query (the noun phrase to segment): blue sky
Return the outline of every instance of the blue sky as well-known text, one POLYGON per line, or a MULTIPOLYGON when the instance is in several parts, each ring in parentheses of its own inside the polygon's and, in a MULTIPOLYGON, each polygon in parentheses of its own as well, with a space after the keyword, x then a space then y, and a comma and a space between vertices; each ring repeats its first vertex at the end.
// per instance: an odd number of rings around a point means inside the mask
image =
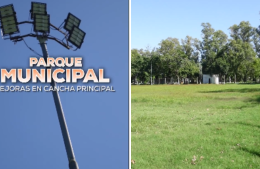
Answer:
MULTIPOLYGON (((129 44, 128 39, 128 0, 113 0, 109 1, 103 0, 96 1, 62 0, 43 0, 39 2, 47 3, 47 10, 50 15, 52 24, 59 26, 64 20, 70 12, 81 19, 81 23, 80 28, 86 32, 85 40, 81 48, 76 51, 71 51, 51 40, 47 41, 48 50, 51 57, 83 57, 83 70, 92 68, 96 70, 102 67, 105 71, 105 77, 111 79, 111 83, 105 85, 113 86, 116 92, 60 92, 60 96, 71 138, 76 158, 80 168, 98 168, 119 168, 121 169, 128 168, 128 124, 128 105, 129 101, 128 94, 128 48, 129 44)), ((1 136, 0 141, 0 150, 1 168, 11 169, 16 168, 35 168, 39 169, 64 168, 68 168, 68 164, 67 157, 59 125, 53 98, 51 92, 0 92, 0 132, 1 136)), ((21 42, 15 44, 9 40, 0 39, 0 68, 24 68, 29 68, 29 57, 38 57, 21 42)), ((0 6, 7 5, 13 3, 17 16, 19 22, 28 20, 29 12, 31 5, 31 1, 25 0, 0 0, 0 6)), ((30 37, 25 39, 28 45, 37 52, 41 54, 41 49, 36 39, 30 37)), ((20 25, 21 35, 26 34, 31 32, 31 25, 20 25)), ((51 30, 51 35, 59 38, 63 38, 61 33, 51 30)), ((76 85, 95 85, 92 83, 83 84, 79 83, 76 85)))
POLYGON ((131 3, 131 48, 144 49, 149 45, 152 48, 157 47, 161 40, 168 37, 172 37, 180 39, 184 39, 188 35, 201 40, 201 29, 202 31, 201 23, 205 22, 209 22, 215 30, 221 30, 229 35, 229 31, 228 28, 234 24, 238 24, 242 21, 249 21, 253 27, 258 27, 260 24, 260 17, 259 13, 260 9, 260 1, 256 0, 235 0, 237 1, 229 0, 220 0, 216 1, 202 0, 193 1, 187 0, 178 1, 180 0, 144 0, 140 1, 132 0, 131 3))

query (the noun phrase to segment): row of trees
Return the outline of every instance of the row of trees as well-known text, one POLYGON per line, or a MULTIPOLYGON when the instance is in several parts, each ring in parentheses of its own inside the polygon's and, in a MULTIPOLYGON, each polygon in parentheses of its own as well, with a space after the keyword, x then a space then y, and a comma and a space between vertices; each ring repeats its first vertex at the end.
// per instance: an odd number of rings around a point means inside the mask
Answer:
POLYGON ((176 38, 172 38, 170 37, 160 42, 159 47, 151 50, 149 48, 145 49, 132 49, 131 58, 131 71, 132 81, 150 82, 150 76, 152 70, 153 79, 166 78, 175 78, 179 84, 180 82, 180 78, 184 78, 199 79, 199 82, 202 78, 202 74, 219 74, 220 78, 220 81, 225 82, 226 79, 231 78, 234 82, 241 81, 247 82, 249 81, 256 80, 260 75, 260 33, 258 29, 251 26, 249 22, 242 21, 239 25, 234 25, 229 28, 230 32, 230 38, 222 31, 213 29, 210 23, 202 23, 202 39, 201 41, 195 38, 188 36, 180 41, 176 38))

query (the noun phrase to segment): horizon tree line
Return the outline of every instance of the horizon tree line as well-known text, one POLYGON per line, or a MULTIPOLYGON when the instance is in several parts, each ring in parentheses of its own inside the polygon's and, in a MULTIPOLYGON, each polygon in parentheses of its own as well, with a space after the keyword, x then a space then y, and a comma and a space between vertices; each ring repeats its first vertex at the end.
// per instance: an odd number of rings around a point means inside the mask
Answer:
POLYGON ((161 41, 158 48, 153 48, 151 51, 148 46, 146 49, 131 49, 131 81, 135 83, 138 81, 142 81, 144 83, 151 83, 151 72, 153 80, 157 81, 161 78, 168 78, 175 79, 179 85, 182 78, 195 79, 199 84, 202 79, 202 74, 218 74, 220 82, 224 83, 231 78, 234 83, 238 82, 250 82, 258 80, 260 76, 260 30, 252 26, 248 21, 243 21, 238 24, 234 24, 229 28, 230 32, 230 38, 221 30, 215 30, 210 23, 202 23, 202 40, 188 36, 180 40, 176 38, 169 37, 161 41))

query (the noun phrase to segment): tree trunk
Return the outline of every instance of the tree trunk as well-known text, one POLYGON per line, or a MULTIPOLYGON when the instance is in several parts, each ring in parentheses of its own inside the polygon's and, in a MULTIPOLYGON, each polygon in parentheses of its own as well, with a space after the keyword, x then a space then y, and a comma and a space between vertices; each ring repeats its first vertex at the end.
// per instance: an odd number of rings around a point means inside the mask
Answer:
POLYGON ((244 77, 244 82, 247 82, 247 72, 244 77))
POLYGON ((176 83, 180 84, 179 80, 179 76, 177 76, 178 82, 176 83))
POLYGON ((196 82, 197 80, 197 85, 198 83, 198 76, 196 82))
POLYGON ((155 83, 159 84, 158 83, 159 76, 155 76, 154 84, 155 83))
POLYGON ((224 80, 223 84, 225 84, 225 74, 224 76, 224 80))
POLYGON ((234 79, 234 83, 236 83, 236 75, 235 73, 234 79))

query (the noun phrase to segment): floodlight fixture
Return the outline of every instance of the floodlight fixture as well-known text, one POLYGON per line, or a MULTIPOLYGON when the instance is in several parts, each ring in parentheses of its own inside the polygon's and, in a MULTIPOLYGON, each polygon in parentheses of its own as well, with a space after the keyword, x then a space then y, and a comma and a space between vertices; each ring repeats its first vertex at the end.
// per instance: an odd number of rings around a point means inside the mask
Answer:
POLYGON ((1 19, 1 25, 3 36, 10 35, 15 33, 19 33, 19 29, 17 24, 17 20, 15 15, 12 15, 1 19))
POLYGON ((82 44, 86 33, 77 27, 75 26, 73 26, 71 33, 68 38, 69 43, 70 42, 78 48, 80 48, 82 44))
POLYGON ((66 21, 65 19, 64 29, 70 32, 70 34, 73 28, 73 26, 79 27, 81 20, 72 14, 70 13, 69 12, 66 21))
POLYGON ((19 30, 17 21, 16 14, 14 10, 14 8, 12 4, 11 4, 9 5, 8 5, 0 7, 0 19, 2 32, 3 36, 10 35, 15 33, 19 33, 19 30))
POLYGON ((13 4, 11 4, 9 5, 1 6, 0 9, 0 19, 7 16, 14 15, 16 14, 14 10, 13 4))
POLYGON ((31 15, 31 19, 34 19, 35 14, 38 14, 47 15, 47 4, 45 3, 35 2, 31 2, 31 9, 30 11, 31 15))
POLYGON ((50 31, 50 15, 46 15, 36 14, 34 16, 34 31, 36 32, 49 33, 50 31))

